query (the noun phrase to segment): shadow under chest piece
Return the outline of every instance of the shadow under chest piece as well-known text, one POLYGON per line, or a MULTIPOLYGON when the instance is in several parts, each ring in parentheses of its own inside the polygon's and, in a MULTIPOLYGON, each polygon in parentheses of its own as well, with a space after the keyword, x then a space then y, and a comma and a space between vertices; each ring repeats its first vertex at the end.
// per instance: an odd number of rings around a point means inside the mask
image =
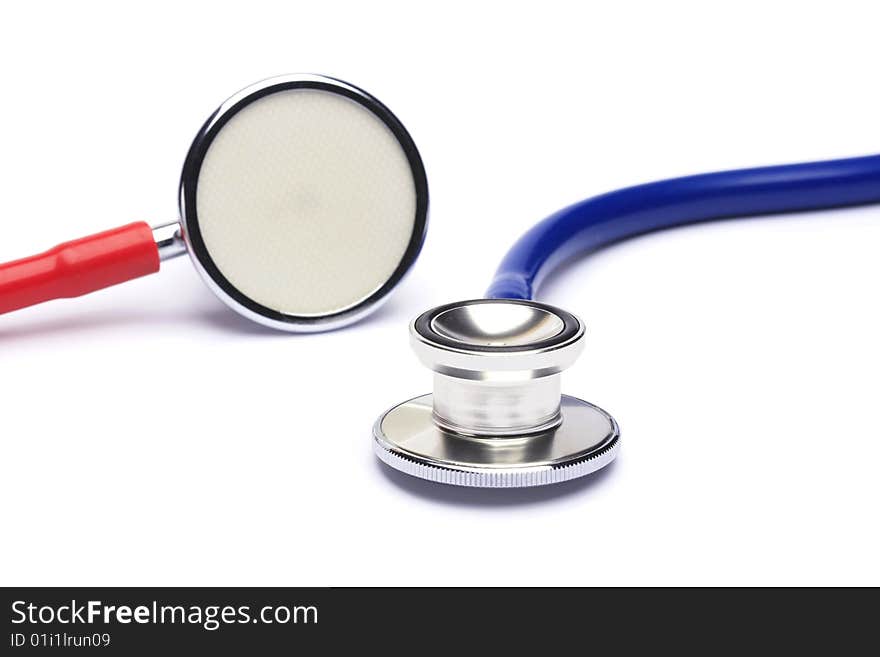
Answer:
POLYGON ((574 362, 584 347, 584 326, 577 317, 561 309, 532 301, 504 299, 481 299, 447 304, 428 311, 417 317, 410 327, 411 344, 421 362, 434 372, 433 393, 411 399, 386 411, 373 426, 374 449, 378 457, 393 468, 427 480, 454 485, 489 488, 537 486, 565 481, 590 474, 610 463, 616 456, 620 430, 612 417, 601 409, 580 399, 561 394, 560 373, 574 362))

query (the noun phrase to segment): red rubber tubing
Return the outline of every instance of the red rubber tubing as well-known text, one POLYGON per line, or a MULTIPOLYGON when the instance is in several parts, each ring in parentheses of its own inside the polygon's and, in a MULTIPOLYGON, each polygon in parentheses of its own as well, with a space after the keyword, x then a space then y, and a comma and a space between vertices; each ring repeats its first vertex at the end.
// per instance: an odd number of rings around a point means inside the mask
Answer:
POLYGON ((137 222, 75 240, 63 243, 41 254, 0 265, 0 314, 55 299, 75 297, 159 271, 160 258, 151 228, 146 222, 137 222))

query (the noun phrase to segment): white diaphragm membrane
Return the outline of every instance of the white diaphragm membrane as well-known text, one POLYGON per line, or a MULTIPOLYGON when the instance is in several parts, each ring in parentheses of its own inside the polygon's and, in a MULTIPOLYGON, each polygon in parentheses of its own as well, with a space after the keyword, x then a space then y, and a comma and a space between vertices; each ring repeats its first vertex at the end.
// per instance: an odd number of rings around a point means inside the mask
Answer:
POLYGON ((343 311, 370 297, 390 279, 408 250, 416 223, 417 188, 405 150, 388 126, 365 106, 341 94, 310 88, 280 90, 251 102, 233 115, 214 137, 202 161, 197 181, 196 210, 203 243, 216 267, 237 290, 259 304, 285 315, 320 316, 343 311))

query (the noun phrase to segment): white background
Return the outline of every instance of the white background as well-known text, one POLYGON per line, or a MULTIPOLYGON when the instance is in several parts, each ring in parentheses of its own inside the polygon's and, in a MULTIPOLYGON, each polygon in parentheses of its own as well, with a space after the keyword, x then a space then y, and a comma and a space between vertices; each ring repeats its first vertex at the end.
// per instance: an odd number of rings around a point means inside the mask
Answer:
POLYGON ((0 260, 22 256, 71 238, 139 219, 155 223, 175 217, 179 169, 193 134, 216 105, 239 88, 269 75, 308 71, 340 76, 374 93, 403 120, 422 152, 431 186, 431 225, 422 258, 384 310, 353 328, 316 336, 277 335, 251 326, 216 301, 184 258, 169 263, 156 275, 80 299, 59 301, 0 318, 0 583, 28 585, 655 584, 880 584, 878 373, 880 369, 880 209, 867 208, 691 227, 641 238, 591 256, 550 281, 540 298, 578 313, 588 325, 588 351, 564 377, 564 389, 610 410, 623 426, 622 452, 614 465, 590 479, 542 490, 482 491, 443 488, 390 473, 371 454, 370 427, 385 407, 430 389, 430 377, 407 348, 408 319, 434 304, 481 295, 504 251, 530 224, 570 202, 624 185, 707 170, 880 152, 877 3, 574 3, 250 2, 34 3, 4 4, 0 18, 0 260))

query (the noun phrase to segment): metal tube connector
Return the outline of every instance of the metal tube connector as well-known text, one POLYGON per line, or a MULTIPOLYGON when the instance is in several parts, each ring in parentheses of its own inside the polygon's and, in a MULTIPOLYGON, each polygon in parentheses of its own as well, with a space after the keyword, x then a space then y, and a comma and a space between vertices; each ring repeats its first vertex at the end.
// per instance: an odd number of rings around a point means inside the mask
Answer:
POLYGON ((186 252, 186 246, 182 236, 181 229, 179 222, 174 221, 152 227, 153 235, 158 249, 160 261, 164 261, 181 255, 186 252))

